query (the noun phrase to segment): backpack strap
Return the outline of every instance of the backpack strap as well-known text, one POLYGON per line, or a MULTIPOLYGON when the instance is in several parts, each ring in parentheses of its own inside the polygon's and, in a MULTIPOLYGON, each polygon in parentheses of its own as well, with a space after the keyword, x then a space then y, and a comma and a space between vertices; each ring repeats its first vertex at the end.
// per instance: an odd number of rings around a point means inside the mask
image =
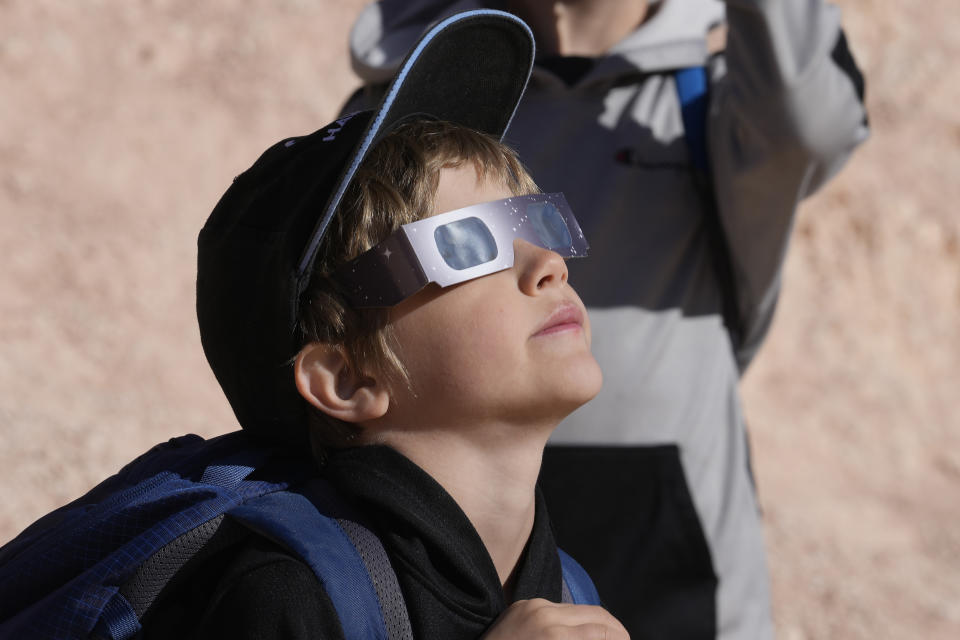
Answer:
MULTIPOLYGON (((327 483, 316 479, 299 491, 279 490, 251 499, 229 511, 230 519, 222 514, 179 536, 150 556, 118 590, 106 605, 92 637, 105 640, 126 640, 134 637, 141 627, 140 621, 164 589, 187 563, 198 561, 253 531, 270 539, 293 552, 310 566, 336 609, 345 637, 390 640, 412 640, 412 632, 405 603, 395 574, 380 540, 351 513, 327 483)), ((255 468, 247 463, 221 463, 209 466, 203 473, 202 482, 224 487, 239 487, 255 468)))
POLYGON ((408 611, 395 573, 379 538, 364 526, 356 522, 340 518, 337 522, 351 541, 359 554, 372 581, 379 602, 387 637, 391 640, 412 640, 413 636, 408 611))
POLYGON ((692 165, 700 171, 709 172, 709 160, 706 143, 706 126, 708 99, 707 71, 705 67, 700 66, 680 69, 674 72, 674 77, 680 104, 686 141, 692 165))
POLYGON ((563 577, 562 586, 562 602, 573 604, 585 604, 600 605, 601 603, 597 590, 588 574, 579 563, 561 549, 557 549, 561 564, 563 577))
POLYGON ((285 491, 264 495, 231 511, 230 515, 248 527, 289 549, 310 566, 336 609, 345 637, 384 640, 413 640, 408 613, 395 573, 379 540, 339 499, 332 487, 323 480, 315 479, 294 491, 285 491))
MULTIPOLYGON (((189 561, 200 558, 226 546, 239 537, 237 527, 224 526, 224 513, 215 517, 178 536, 148 557, 116 592, 104 606, 102 614, 91 635, 94 639, 113 640, 125 640, 134 637, 141 629, 141 619, 163 590, 184 566, 189 561)), ((212 464, 204 469, 200 482, 231 490, 237 489, 255 468, 245 451, 217 464, 212 464)))
POLYGON ((687 148, 694 171, 696 184, 706 211, 704 222, 713 252, 716 273, 721 291, 723 320, 735 349, 739 348, 743 339, 743 326, 737 303, 737 294, 729 248, 720 218, 712 183, 712 175, 707 144, 707 119, 709 99, 709 85, 707 68, 703 66, 678 69, 673 73, 679 100, 687 148))

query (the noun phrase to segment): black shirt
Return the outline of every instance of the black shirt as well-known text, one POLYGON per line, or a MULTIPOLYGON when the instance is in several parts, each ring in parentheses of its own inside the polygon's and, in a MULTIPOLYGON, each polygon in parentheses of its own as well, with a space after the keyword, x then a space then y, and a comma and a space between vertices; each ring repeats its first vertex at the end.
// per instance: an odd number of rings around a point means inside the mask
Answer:
MULTIPOLYGON (((381 540, 396 573, 409 612, 414 638, 478 638, 508 605, 494 565, 476 530, 450 495, 424 471, 392 449, 379 445, 343 450, 332 455, 323 472, 333 485, 367 517, 381 540)), ((236 544, 207 560, 170 594, 164 594, 144 622, 145 638, 178 637, 253 639, 344 638, 334 608, 310 568, 296 556, 252 532, 236 544)), ((538 490, 534 528, 517 568, 514 599, 544 598, 557 602, 561 599, 561 568, 543 500, 538 490)))

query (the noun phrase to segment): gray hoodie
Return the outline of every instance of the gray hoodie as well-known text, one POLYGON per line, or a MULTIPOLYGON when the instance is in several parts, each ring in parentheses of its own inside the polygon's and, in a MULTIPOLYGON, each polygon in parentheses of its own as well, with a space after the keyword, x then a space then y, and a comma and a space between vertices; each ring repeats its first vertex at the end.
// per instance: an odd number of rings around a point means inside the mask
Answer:
MULTIPOLYGON (((604 390, 559 427, 552 443, 570 445, 613 445, 624 449, 674 444, 718 584, 715 608, 717 637, 726 639, 771 637, 770 600, 759 515, 752 484, 738 386, 739 378, 767 334, 779 293, 782 266, 798 202, 835 174, 868 133, 856 72, 841 33, 839 10, 819 0, 662 0, 652 17, 570 84, 551 72, 548 64, 537 66, 507 137, 543 191, 564 191, 592 247, 589 259, 569 262, 570 280, 589 308, 593 330, 593 350, 604 371, 604 390), (714 256, 716 245, 703 221, 711 213, 692 173, 672 70, 706 64, 712 79, 707 127, 714 201, 728 251, 742 340, 732 340, 722 321, 723 298, 730 293, 719 283, 714 256), (728 30, 724 55, 710 57, 705 32, 725 19, 728 30)), ((369 89, 353 98, 345 110, 360 108, 376 98, 376 85, 388 80, 424 27, 435 19, 483 4, 473 1, 413 0, 373 3, 361 14, 350 36, 352 64, 369 89)), ((597 487, 598 497, 617 493, 617 487, 597 487)), ((620 550, 610 549, 610 563, 621 562, 620 550)), ((631 506, 611 500, 611 508, 623 510, 631 506)), ((603 598, 604 582, 595 574, 603 598)))

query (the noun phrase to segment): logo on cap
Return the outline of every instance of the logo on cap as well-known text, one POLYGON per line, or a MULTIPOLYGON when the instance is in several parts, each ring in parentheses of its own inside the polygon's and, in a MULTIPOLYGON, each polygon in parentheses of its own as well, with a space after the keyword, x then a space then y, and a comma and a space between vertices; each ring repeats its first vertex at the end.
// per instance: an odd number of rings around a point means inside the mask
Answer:
POLYGON ((327 135, 321 139, 325 142, 334 140, 337 134, 350 119, 354 117, 355 113, 344 116, 344 117, 337 120, 330 126, 326 130, 327 135))

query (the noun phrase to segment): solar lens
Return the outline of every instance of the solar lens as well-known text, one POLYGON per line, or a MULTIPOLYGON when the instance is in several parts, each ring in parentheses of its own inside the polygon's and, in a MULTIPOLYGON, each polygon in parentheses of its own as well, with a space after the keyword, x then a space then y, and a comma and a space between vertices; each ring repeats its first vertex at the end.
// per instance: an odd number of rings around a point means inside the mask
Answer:
POLYGON ((462 270, 486 263, 496 258, 498 254, 496 243, 492 234, 485 224, 478 217, 469 217, 437 227, 434 232, 434 238, 440 253, 447 265, 456 270, 462 270))
POLYGON ((571 236, 563 217, 555 205, 549 202, 538 202, 528 205, 527 214, 542 242, 543 247, 552 250, 570 247, 573 243, 571 236))

